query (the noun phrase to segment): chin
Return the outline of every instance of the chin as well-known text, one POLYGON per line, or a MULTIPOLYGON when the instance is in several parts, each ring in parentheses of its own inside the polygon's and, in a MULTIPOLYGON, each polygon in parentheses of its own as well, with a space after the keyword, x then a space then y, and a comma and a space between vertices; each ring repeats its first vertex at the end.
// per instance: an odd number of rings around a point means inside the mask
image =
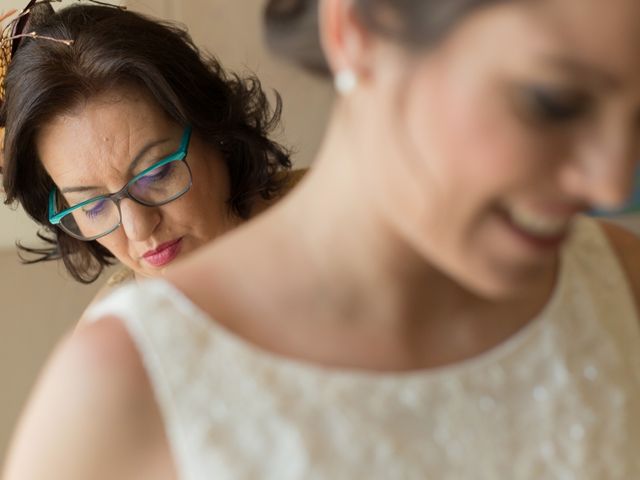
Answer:
POLYGON ((468 287, 473 293, 479 297, 487 300, 496 302, 509 300, 519 296, 526 292, 531 285, 523 281, 522 283, 507 282, 500 278, 489 278, 482 282, 476 282, 468 287))
POLYGON ((485 268, 477 272, 477 274, 468 276, 465 283, 468 289, 472 291, 477 295, 490 301, 503 301, 526 295, 529 292, 539 289, 551 276, 551 272, 555 272, 555 262, 542 262, 535 264, 523 264, 517 265, 512 263, 494 264, 489 268, 485 268))

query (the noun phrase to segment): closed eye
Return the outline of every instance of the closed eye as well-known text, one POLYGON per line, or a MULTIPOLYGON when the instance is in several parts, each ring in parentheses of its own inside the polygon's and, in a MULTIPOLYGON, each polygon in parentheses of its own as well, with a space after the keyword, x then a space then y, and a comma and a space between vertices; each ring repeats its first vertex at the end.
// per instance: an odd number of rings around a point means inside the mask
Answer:
POLYGON ((83 211, 87 217, 93 219, 97 217, 102 213, 103 213, 106 208, 108 200, 104 199, 94 202, 87 206, 89 208, 83 208, 83 211))
POLYGON ((582 92, 573 90, 558 88, 539 86, 526 86, 521 89, 518 98, 520 103, 519 107, 527 117, 539 123, 548 124, 557 124, 566 123, 583 117, 591 109, 591 102, 589 96, 582 92))
POLYGON ((165 178, 170 174, 175 162, 171 162, 154 169, 150 172, 136 180, 136 185, 143 187, 149 186, 151 184, 161 180, 165 178))

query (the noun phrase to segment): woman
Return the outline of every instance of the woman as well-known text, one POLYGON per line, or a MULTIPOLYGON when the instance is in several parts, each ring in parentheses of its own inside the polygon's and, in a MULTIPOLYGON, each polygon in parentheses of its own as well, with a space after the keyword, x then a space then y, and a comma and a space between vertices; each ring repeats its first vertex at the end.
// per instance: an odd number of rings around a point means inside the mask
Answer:
POLYGON ((44 478, 53 469, 67 478, 248 478, 627 479, 640 477, 640 330, 637 306, 640 295, 640 241, 629 234, 580 215, 586 209, 619 207, 627 198, 637 160, 637 122, 640 106, 640 3, 631 0, 530 2, 479 0, 320 0, 321 30, 326 55, 341 93, 313 172, 278 206, 171 269, 167 277, 124 288, 91 311, 96 323, 61 345, 40 384, 20 428, 9 459, 8 480, 44 478), (33 466, 33 457, 48 459, 33 466))
POLYGON ((110 281, 158 276, 172 262, 261 211, 288 187, 289 153, 268 136, 278 124, 281 108, 279 97, 273 114, 257 77, 242 78, 227 74, 215 60, 200 53, 185 31, 120 8, 101 5, 75 5, 55 13, 48 3, 32 3, 6 28, 3 43, 8 70, 4 84, 6 92, 0 115, 0 125, 6 125, 4 179, 7 203, 17 201, 44 229, 45 248, 21 248, 31 255, 29 263, 61 259, 72 277, 85 284, 96 280, 105 267, 117 260, 126 267, 110 281))

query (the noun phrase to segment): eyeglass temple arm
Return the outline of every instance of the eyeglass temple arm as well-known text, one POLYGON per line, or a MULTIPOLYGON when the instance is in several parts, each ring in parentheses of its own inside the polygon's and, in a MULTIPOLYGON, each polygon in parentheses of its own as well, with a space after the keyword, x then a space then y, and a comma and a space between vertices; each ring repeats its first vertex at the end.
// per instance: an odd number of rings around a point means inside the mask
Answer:
POLYGON ((59 223, 61 219, 54 218, 56 217, 55 204, 56 189, 54 187, 50 192, 49 196, 48 215, 50 223, 55 225, 59 223))
POLYGON ((11 41, 20 38, 26 38, 39 39, 51 41, 63 44, 69 46, 71 46, 74 42, 73 40, 65 39, 60 39, 48 36, 40 35, 35 32, 28 32, 30 33, 19 34, 9 37, 2 39, 3 42, 11 41))
POLYGON ((179 149, 179 151, 187 153, 186 152, 189 144, 192 131, 192 127, 191 126, 187 126, 184 133, 179 149))

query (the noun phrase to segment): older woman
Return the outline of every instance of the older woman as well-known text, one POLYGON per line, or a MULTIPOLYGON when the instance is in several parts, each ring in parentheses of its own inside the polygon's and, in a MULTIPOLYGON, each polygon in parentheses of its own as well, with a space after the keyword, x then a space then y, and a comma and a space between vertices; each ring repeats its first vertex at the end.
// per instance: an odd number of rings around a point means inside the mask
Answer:
POLYGON ((638 160, 638 119, 640 115, 640 3, 635 0, 428 0, 320 0, 321 28, 326 55, 341 93, 314 169, 295 192, 259 218, 173 267, 166 277, 123 288, 92 310, 93 324, 60 346, 37 390, 10 455, 8 480, 47 478, 53 470, 62 478, 265 479, 640 479, 640 239, 580 214, 595 208, 616 208, 627 201, 638 160))
POLYGON ((92 282, 115 258, 126 267, 111 280, 157 276, 172 262, 261 211, 288 188, 290 162, 287 151, 269 138, 269 132, 277 125, 281 109, 279 97, 273 113, 257 79, 227 74, 216 60, 199 52, 185 31, 117 7, 98 5, 75 5, 55 13, 48 3, 32 2, 6 27, 2 41, 4 81, 0 125, 5 126, 3 181, 8 202, 17 201, 44 229, 45 248, 22 248, 31 263, 61 258, 72 277, 81 282, 92 282))

